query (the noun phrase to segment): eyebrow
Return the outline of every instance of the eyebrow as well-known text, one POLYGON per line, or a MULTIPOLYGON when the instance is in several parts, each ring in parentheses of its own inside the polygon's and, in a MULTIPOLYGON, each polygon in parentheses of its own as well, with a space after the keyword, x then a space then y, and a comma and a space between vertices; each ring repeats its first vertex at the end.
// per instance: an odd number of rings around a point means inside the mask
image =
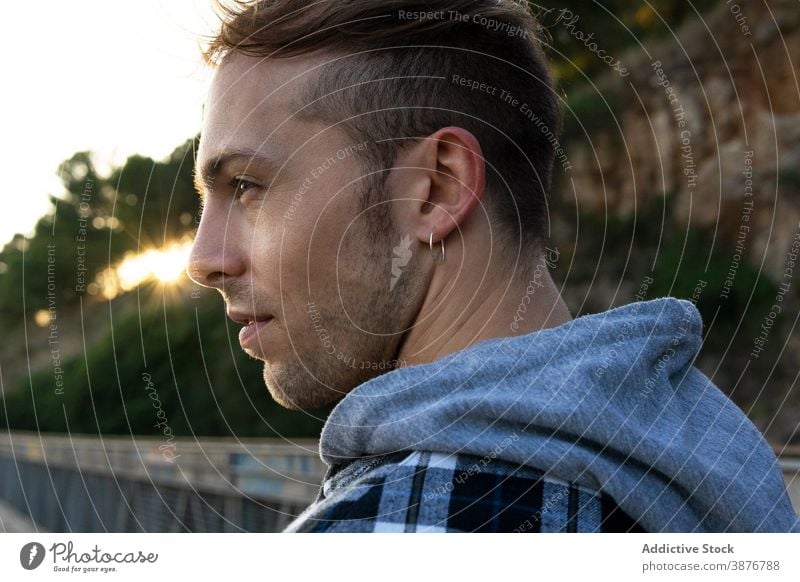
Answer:
POLYGON ((224 171, 227 166, 236 162, 245 161, 248 166, 259 166, 274 167, 276 164, 273 159, 262 154, 255 150, 245 149, 239 149, 223 152, 216 156, 210 158, 200 166, 195 165, 194 180, 194 187, 201 198, 204 198, 207 192, 211 189, 216 178, 224 171))

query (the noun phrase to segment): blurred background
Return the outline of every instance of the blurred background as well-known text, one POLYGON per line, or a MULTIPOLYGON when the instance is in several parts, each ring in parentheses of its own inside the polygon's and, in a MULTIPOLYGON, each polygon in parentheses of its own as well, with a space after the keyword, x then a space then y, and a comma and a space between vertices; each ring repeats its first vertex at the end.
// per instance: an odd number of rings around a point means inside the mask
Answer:
MULTIPOLYGON (((0 530, 107 531, 270 531, 278 529, 313 498, 324 468, 316 454, 316 441, 328 411, 289 412, 274 404, 263 385, 261 364, 244 356, 218 293, 194 287, 183 272, 200 210, 191 179, 209 71, 201 65, 199 43, 217 27, 209 1, 82 2, 38 4, 36 40, 27 29, 11 30, 11 54, 0 111, 3 135, 0 229, 0 397, 0 530)), ((547 49, 562 101, 563 123, 550 205, 550 245, 561 253, 553 275, 575 317, 629 303, 668 295, 693 300, 704 317, 704 345, 696 363, 757 425, 780 456, 793 489, 800 480, 800 329, 800 272, 793 264, 800 246, 800 13, 796 0, 607 1, 530 3, 548 32, 547 49)))

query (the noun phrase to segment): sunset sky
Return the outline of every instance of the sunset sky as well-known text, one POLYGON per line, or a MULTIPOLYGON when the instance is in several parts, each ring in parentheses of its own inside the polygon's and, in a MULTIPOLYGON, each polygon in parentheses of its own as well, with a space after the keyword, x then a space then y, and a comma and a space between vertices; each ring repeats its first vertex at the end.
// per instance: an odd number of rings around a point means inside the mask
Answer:
POLYGON ((4 90, 0 95, 0 126, 3 138, 0 159, 3 178, 0 193, 0 244, 4 244, 17 232, 28 233, 48 206, 48 194, 59 195, 64 191, 56 172, 59 163, 81 149, 94 151, 101 171, 137 152, 160 160, 199 129, 202 103, 210 74, 200 60, 197 36, 210 34, 216 26, 210 0, 79 0, 71 1, 47 0, 25 5, 8 17, 4 31, 9 49, 3 66, 4 90))

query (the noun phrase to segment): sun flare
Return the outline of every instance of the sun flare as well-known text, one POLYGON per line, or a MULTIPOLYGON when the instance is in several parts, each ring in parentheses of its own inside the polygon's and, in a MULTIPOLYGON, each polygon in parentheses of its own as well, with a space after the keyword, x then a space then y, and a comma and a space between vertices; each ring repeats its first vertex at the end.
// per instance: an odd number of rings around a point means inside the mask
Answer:
POLYGON ((142 283, 154 281, 163 284, 175 284, 184 276, 188 262, 192 241, 184 241, 171 244, 160 249, 149 249, 138 254, 130 253, 119 264, 104 271, 98 276, 98 284, 103 295, 110 299, 122 293, 132 290, 142 283))

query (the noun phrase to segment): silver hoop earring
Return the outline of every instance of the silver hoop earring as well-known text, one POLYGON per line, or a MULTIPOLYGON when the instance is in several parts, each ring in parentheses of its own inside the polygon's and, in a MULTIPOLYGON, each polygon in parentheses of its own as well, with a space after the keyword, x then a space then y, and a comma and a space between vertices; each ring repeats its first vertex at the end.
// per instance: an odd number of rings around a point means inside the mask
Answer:
POLYGON ((433 228, 430 233, 429 240, 429 245, 431 254, 434 264, 443 264, 445 261, 445 246, 444 239, 440 239, 441 247, 441 255, 438 259, 434 251, 433 242, 433 228))

